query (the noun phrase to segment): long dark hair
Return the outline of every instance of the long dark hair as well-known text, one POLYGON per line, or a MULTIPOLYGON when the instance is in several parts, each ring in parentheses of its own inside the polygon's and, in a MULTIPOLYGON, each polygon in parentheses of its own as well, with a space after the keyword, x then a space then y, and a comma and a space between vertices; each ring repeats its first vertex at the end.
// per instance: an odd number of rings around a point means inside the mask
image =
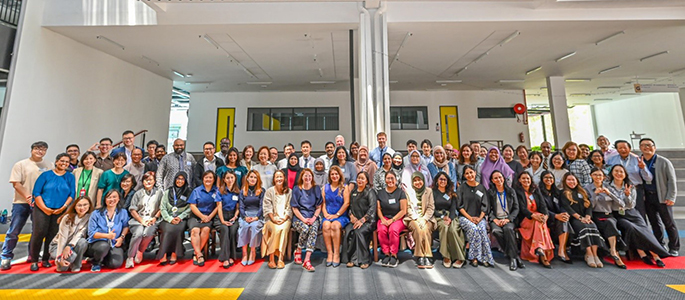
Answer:
POLYGON ((66 211, 66 213, 59 217, 57 221, 58 224, 61 223, 62 219, 67 218, 66 220, 66 224, 69 225, 73 224, 73 220, 74 221, 77 214, 75 210, 77 203, 84 199, 88 201, 89 207, 88 212, 87 210, 86 215, 91 213, 92 212, 94 208, 90 198, 88 196, 84 195, 79 197, 74 201, 70 204, 66 211))
POLYGON ((543 195, 546 196, 558 197, 560 195, 560 191, 559 190, 556 186, 555 181, 551 184, 551 188, 549 191, 546 187, 544 183, 544 177, 547 175, 551 175, 554 181, 555 179, 554 173, 548 170, 546 170, 541 173, 540 177, 540 181, 542 182, 539 186, 539 188, 543 195))
POLYGON ((564 188, 563 195, 568 199, 571 204, 577 203, 573 197, 573 193, 578 193, 582 195, 584 201, 583 206, 588 209, 591 205, 588 195, 585 189, 580 186, 580 182, 577 177, 573 174, 567 171, 563 177, 562 184, 564 188), (571 188, 566 184, 566 179, 572 176, 577 180, 577 184, 575 188, 571 188))
POLYGON ((628 173, 624 166, 620 164, 616 164, 611 168, 609 173, 607 176, 607 178, 609 182, 613 182, 614 180, 613 171, 618 167, 622 168, 626 176, 623 180, 623 185, 627 187, 628 186, 632 184, 628 176, 628 173))
POLYGON ((116 208, 117 211, 123 209, 124 204, 124 200, 122 195, 120 191, 116 189, 110 189, 103 197, 103 198, 105 205, 103 205, 99 208, 99 212, 105 212, 106 210, 106 199, 111 195, 115 193, 118 195, 119 199, 117 203, 116 208))
POLYGON ((448 175, 448 174, 443 171, 440 171, 434 176, 433 181, 433 187, 431 187, 435 190, 438 190, 438 180, 441 176, 446 178, 447 182, 446 189, 447 194, 451 197, 456 197, 456 194, 454 190, 454 184, 448 175))
MULTIPOLYGON (((560 156, 562 159, 562 164, 561 168, 564 169, 568 169, 568 166, 567 166, 565 157, 561 152, 557 151, 558 152, 554 152, 550 157, 550 159, 549 163, 552 169, 554 170, 554 165, 553 160, 556 156, 560 156)), ((543 162, 544 164, 544 161, 543 162)))
POLYGON ((602 165, 603 167, 606 163, 605 162, 604 156, 601 150, 592 150, 586 159, 586 162, 591 166, 595 166, 594 161, 593 163, 592 158, 595 153, 599 153, 601 158, 602 158, 602 165))
POLYGON ((519 174, 516 179, 516 182, 514 183, 515 189, 520 189, 521 191, 525 191, 525 190, 520 182, 521 177, 525 175, 526 175, 530 178, 531 184, 530 184, 528 192, 532 194, 538 187, 534 182, 532 176, 529 172, 525 171, 519 174))

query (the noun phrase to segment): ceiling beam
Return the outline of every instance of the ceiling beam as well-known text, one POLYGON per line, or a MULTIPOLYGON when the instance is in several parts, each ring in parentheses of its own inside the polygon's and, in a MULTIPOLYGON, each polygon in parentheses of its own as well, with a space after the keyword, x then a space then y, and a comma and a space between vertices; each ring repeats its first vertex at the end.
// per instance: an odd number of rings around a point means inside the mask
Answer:
POLYGON ((166 12, 167 8, 167 3, 159 2, 160 1, 146 0, 141 1, 158 13, 162 13, 166 12))

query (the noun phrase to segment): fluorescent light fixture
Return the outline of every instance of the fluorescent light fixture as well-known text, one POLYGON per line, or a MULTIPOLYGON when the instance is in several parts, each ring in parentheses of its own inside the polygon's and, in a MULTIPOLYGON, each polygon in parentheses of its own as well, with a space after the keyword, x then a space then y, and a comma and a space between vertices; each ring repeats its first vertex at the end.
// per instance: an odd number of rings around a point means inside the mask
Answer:
POLYGON ((499 43, 499 45, 500 47, 509 42, 515 38, 519 35, 520 35, 520 31, 517 30, 512 34, 499 43))
POLYGON ((598 99, 594 99, 594 101, 610 101, 614 99, 611 98, 596 98, 598 99))
POLYGON ((187 93, 186 93, 173 89, 172 92, 181 96, 185 97, 189 97, 191 96, 187 93))
POLYGON ((560 57, 554 60, 557 62, 559 62, 570 57, 575 55, 576 54, 575 50, 574 52, 569 53, 560 57))
POLYGON ((630 82, 634 81, 637 82, 641 81, 645 82, 643 81, 655 81, 658 79, 654 78, 641 78, 637 77, 635 78, 630 82))
POLYGON ((272 82, 245 82, 249 85, 268 85, 272 84, 272 82))
POLYGON ((249 76, 255 78, 256 76, 246 68, 244 67, 243 66, 243 71, 249 76))
POLYGON ((389 81, 390 84, 394 84, 399 82, 398 81, 389 81))
POLYGON ((598 74, 602 74, 619 68, 622 66, 619 65, 617 66, 612 67, 599 71, 598 74))
POLYGON ((630 96, 639 95, 636 93, 622 93, 619 95, 624 96, 630 96))
POLYGON ((482 54, 475 59, 472 63, 476 63, 480 61, 482 59, 490 53, 488 52, 486 52, 482 54))
POLYGON ((337 82, 335 81, 310 81, 310 84, 334 84, 337 82))
POLYGON ((670 74, 679 73, 685 71, 685 68, 681 68, 681 69, 674 70, 668 73, 670 74))
POLYGON ((122 45, 104 36, 99 35, 95 38, 100 39, 106 41, 120 48, 122 49, 120 50, 125 50, 125 47, 122 45))
POLYGON ((591 96, 591 94, 589 93, 573 93, 569 95, 572 97, 578 97, 587 96, 591 96))
POLYGON ((599 86, 601 87, 597 87, 597 89, 619 89, 622 87, 620 86, 599 86))
POLYGON ((218 49, 220 48, 220 45, 208 35, 206 34, 205 34, 202 36, 204 40, 205 40, 212 45, 218 49))
POLYGON ((323 77, 324 75, 323 70, 320 68, 318 68, 318 72, 320 77, 323 77))
POLYGON ((456 83, 460 83, 463 81, 461 80, 437 80, 436 83, 441 84, 456 83))
POLYGON ((592 80, 588 78, 569 78, 564 80, 566 81, 564 82, 589 82, 592 80))
POLYGON ((625 34, 625 31, 622 31, 615 33, 600 40, 595 43, 597 45, 599 45, 603 43, 620 35, 625 34))
POLYGON ((526 94, 526 96, 538 97, 542 95, 539 93, 535 93, 537 94, 526 94))
POLYGON ((500 80, 497 82, 502 83, 520 83, 525 81, 521 79, 502 79, 504 80, 500 80))
POLYGON ((545 87, 540 87, 540 90, 546 90, 549 88, 545 87))
MULTIPOLYGON (((462 68, 455 73, 455 76, 459 76, 460 74, 461 73, 465 71, 466 69, 467 71, 467 67, 466 66, 462 68)), ((683 70, 685 70, 684 68, 683 70)))
POLYGON ((541 66, 539 66, 537 67, 527 71, 526 72, 526 73, 524 74, 529 75, 540 70, 541 70, 541 66))
POLYGON ((667 54, 670 52, 668 51, 663 51, 661 52, 644 57, 640 59, 640 63, 641 62, 648 59, 653 58, 657 56, 664 55, 662 54, 667 54))
POLYGON ((146 60, 150 63, 154 64, 158 66, 161 65, 158 62, 144 55, 141 57, 146 60))
POLYGON ((173 73, 178 76, 184 78, 186 77, 186 75, 175 70, 172 70, 173 73))

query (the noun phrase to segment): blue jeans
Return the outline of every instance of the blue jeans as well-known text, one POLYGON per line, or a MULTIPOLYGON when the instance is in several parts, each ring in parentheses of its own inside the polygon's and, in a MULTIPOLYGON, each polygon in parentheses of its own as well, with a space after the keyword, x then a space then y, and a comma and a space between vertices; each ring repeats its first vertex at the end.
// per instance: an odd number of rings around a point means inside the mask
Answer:
POLYGON ((18 240, 18 236, 22 230, 26 223, 28 219, 31 215, 32 209, 29 204, 12 204, 12 216, 9 228, 6 234, 6 237, 2 247, 1 259, 13 259, 14 255, 13 251, 17 244, 18 240))

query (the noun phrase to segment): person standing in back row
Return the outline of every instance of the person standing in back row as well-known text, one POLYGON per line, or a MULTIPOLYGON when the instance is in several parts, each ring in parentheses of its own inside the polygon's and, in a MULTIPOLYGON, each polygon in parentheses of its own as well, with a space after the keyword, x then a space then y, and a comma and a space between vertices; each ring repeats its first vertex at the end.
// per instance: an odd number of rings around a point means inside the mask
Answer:
POLYGON ((386 145, 387 140, 387 136, 385 132, 378 132, 377 137, 378 147, 374 148, 370 153, 370 159, 376 163, 378 167, 382 167, 382 158, 385 153, 393 154, 396 152, 392 148, 386 145))
POLYGON ((642 153, 642 159, 650 172, 654 175, 650 182, 644 177, 645 201, 645 206, 648 218, 655 236, 659 242, 663 245, 664 230, 666 231, 669 240, 668 244, 669 252, 672 256, 679 256, 679 233, 673 215, 673 206, 675 202, 677 194, 676 172, 671 161, 664 157, 656 155, 656 149, 655 142, 649 138, 644 138, 640 140, 640 149, 642 153), (660 218, 662 222, 658 222, 660 218))
MULTIPOLYGON (((185 152, 185 141, 181 139, 176 139, 173 144, 174 151, 164 156, 160 162, 156 174, 156 187, 166 190, 174 184, 176 174, 180 172, 185 172, 185 174, 193 174, 193 167, 196 162, 193 156, 185 152)), ((192 179, 186 178, 189 185, 192 191, 192 179)))

